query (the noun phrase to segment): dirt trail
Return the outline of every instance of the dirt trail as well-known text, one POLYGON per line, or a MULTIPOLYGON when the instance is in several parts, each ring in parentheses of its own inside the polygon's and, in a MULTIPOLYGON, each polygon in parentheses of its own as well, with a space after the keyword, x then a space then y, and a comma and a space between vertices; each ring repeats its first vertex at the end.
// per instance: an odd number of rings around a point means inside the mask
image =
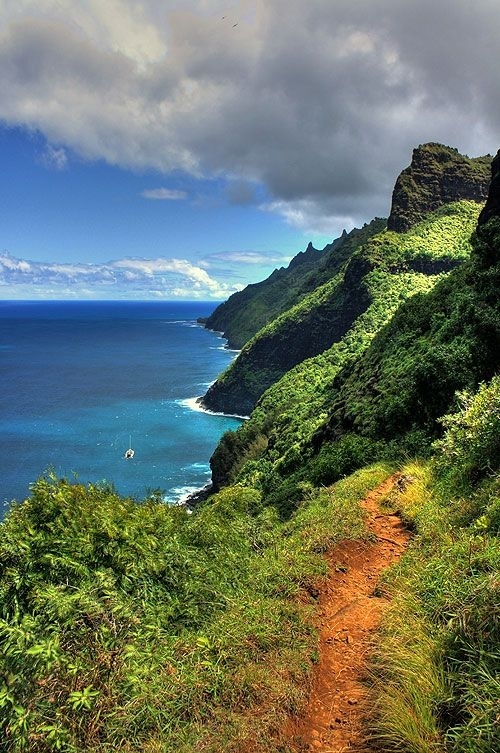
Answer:
POLYGON ((374 633, 379 626, 382 614, 389 601, 376 587, 379 574, 401 557, 406 547, 410 536, 397 516, 381 513, 378 502, 398 483, 398 476, 392 476, 369 494, 361 504, 367 512, 367 526, 376 539, 372 542, 346 541, 340 543, 329 555, 329 577, 319 596, 320 655, 307 712, 292 733, 290 741, 294 750, 322 753, 343 753, 347 751, 368 753, 369 749, 363 744, 368 703, 365 686, 362 681, 374 633))

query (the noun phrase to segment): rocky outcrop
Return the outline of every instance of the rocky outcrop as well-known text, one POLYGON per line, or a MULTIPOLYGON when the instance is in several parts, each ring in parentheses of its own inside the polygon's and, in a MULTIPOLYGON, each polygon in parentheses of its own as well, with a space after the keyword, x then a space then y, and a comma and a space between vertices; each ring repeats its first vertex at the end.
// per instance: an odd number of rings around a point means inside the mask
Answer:
POLYGON ((411 164, 399 176, 393 190, 391 212, 387 223, 388 229, 398 232, 404 232, 424 218, 426 214, 437 209, 444 204, 464 199, 482 203, 487 199, 490 180, 490 172, 491 156, 472 158, 462 155, 455 149, 435 143, 429 143, 420 146, 414 150, 411 164))
POLYGON ((487 200, 485 206, 480 214, 478 222, 478 227, 489 221, 493 217, 500 217, 500 149, 491 163, 491 181, 487 200))

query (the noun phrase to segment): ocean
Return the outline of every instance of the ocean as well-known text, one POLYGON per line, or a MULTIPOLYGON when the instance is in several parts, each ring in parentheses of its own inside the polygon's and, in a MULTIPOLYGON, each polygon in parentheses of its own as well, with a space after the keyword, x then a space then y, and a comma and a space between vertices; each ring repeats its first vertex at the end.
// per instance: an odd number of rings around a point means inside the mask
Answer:
POLYGON ((210 414, 197 409, 196 400, 236 356, 224 347, 222 337, 201 327, 195 320, 208 315, 215 307, 214 303, 160 302, 52 302, 0 301, 0 502, 5 510, 13 500, 21 501, 29 495, 29 486, 39 477, 52 471, 58 476, 85 483, 107 482, 113 484, 118 493, 140 500, 159 489, 167 502, 175 503, 210 482, 209 459, 222 433, 241 424, 238 418, 210 414), (123 459, 130 442, 135 454, 131 460, 123 459))

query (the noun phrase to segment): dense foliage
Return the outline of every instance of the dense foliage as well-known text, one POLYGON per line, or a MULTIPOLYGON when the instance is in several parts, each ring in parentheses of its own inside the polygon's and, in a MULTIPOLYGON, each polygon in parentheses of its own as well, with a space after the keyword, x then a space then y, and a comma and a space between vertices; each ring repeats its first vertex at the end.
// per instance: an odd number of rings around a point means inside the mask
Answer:
POLYGON ((314 581, 325 571, 320 553, 341 538, 363 534, 362 517, 355 502, 388 471, 379 468, 342 483, 335 491, 304 489, 301 508, 294 520, 283 526, 271 508, 264 508, 256 491, 228 487, 193 515, 151 499, 142 505, 117 496, 109 487, 75 485, 49 477, 35 482, 30 499, 12 509, 0 529, 0 750, 12 752, 163 751, 239 751, 248 739, 254 751, 265 750, 281 719, 300 708, 315 651, 309 608, 314 581))
MULTIPOLYGON (((238 357, 210 388, 204 398, 204 404, 212 410, 245 415, 251 413, 262 393, 296 365, 325 351, 345 336, 374 300, 374 294, 367 276, 377 270, 395 275, 415 273, 434 277, 456 266, 470 255, 470 236, 477 220, 479 204, 463 201, 442 207, 406 235, 380 230, 380 223, 375 221, 361 231, 353 231, 338 248, 334 249, 316 273, 305 280, 304 287, 314 284, 314 289, 298 298, 297 302, 266 325, 247 343, 238 357), (325 270, 330 276, 328 281, 318 285, 325 270)), ((417 276, 416 292, 422 287, 417 276)), ((389 311, 393 299, 386 304, 389 311)))
POLYGON ((492 753, 500 748, 500 726, 497 721, 500 704, 500 476, 500 450, 498 440, 500 429, 500 380, 497 376, 490 384, 483 384, 475 395, 461 395, 462 409, 442 419, 448 430, 435 447, 436 455, 433 464, 411 463, 403 469, 407 483, 404 493, 392 501, 412 523, 416 531, 414 545, 388 585, 397 597, 386 622, 374 672, 374 728, 384 750, 400 750, 418 753, 492 753))
POLYGON ((337 432, 349 430, 368 437, 377 437, 390 441, 411 442, 421 434, 418 444, 423 445, 426 437, 433 437, 439 429, 436 419, 452 407, 456 390, 475 389, 482 380, 491 378, 500 366, 500 257, 500 229, 494 220, 476 232, 472 259, 441 282, 428 294, 415 296, 399 309, 391 321, 374 341, 364 357, 338 375, 332 386, 332 405, 327 432, 334 436, 337 432))
MULTIPOLYGON (((447 282, 439 275, 430 274, 436 264, 463 262, 472 249, 469 240, 480 208, 474 202, 459 202, 442 208, 407 233, 399 235, 388 231, 377 234, 355 253, 345 269, 351 285, 350 265, 359 269, 357 294, 363 289, 368 305, 342 337, 320 355, 304 361, 286 374, 264 394, 249 420, 239 430, 224 437, 211 460, 215 483, 223 484, 236 479, 256 485, 266 494, 273 492, 286 478, 285 507, 290 508, 290 487, 312 474, 315 480, 328 483, 362 464, 377 454, 391 452, 387 445, 377 446, 378 439, 392 439, 395 433, 379 431, 376 421, 384 421, 387 408, 380 409, 381 417, 371 418, 385 396, 394 393, 397 401, 414 395, 413 386, 398 381, 398 371, 426 368, 422 338, 413 340, 414 353, 409 353, 407 344, 415 335, 415 317, 411 312, 421 307, 422 316, 431 316, 436 301, 441 314, 437 321, 447 322, 445 295, 447 282), (349 420, 351 415, 336 417, 345 404, 352 413, 360 408, 357 422, 349 420), (415 296, 403 307, 395 320, 370 344, 408 297, 415 296), (387 354, 387 383, 378 389, 379 373, 386 367, 387 354), (425 259, 427 274, 411 269, 416 262, 421 269, 425 259), (337 439, 342 434, 347 435, 340 444, 330 442, 332 435, 337 439), (426 295, 439 283, 431 298, 426 295), (372 400, 374 389, 378 399, 372 400)), ((470 309, 475 309, 475 300, 467 282, 455 284, 452 278, 448 286, 451 296, 470 301, 470 309)), ((418 426, 412 436, 410 428, 397 425, 399 435, 406 433, 407 448, 427 441, 418 426)), ((432 393, 421 397, 435 402, 428 409, 436 419, 437 398, 432 393)), ((297 338, 299 306, 289 314, 297 338)), ((455 315, 458 327, 467 313, 459 307, 455 315)), ((263 332, 274 328, 280 331, 283 316, 263 332)), ((457 374, 456 389, 464 386, 457 374)), ((255 379, 250 360, 248 369, 255 379)), ((433 333, 429 332, 429 342, 433 342, 433 333)), ((441 413, 448 408, 444 400, 441 413)))

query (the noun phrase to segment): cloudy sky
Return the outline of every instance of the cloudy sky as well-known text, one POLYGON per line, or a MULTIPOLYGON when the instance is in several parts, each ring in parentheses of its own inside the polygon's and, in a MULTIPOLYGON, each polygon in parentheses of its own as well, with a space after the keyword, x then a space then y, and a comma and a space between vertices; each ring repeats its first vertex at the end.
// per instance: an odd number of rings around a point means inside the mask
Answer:
POLYGON ((0 297, 196 298, 216 300, 268 275, 312 241, 319 249, 345 229, 388 214, 393 183, 417 144, 438 140, 472 156, 496 152, 500 145, 500 3, 496 0, 162 0, 0 0, 0 154, 1 158, 0 297))

